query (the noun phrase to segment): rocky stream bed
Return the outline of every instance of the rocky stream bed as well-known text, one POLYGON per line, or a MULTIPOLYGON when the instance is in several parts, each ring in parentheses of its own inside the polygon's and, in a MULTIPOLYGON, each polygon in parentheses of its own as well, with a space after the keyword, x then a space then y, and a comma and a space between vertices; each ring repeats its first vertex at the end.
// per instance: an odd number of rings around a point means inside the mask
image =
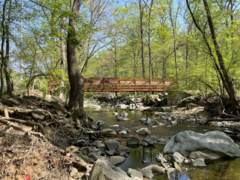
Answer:
MULTIPOLYGON (((122 179, 179 179, 183 180, 192 179, 240 179, 240 169, 237 167, 240 163, 240 159, 235 157, 240 157, 239 142, 235 132, 228 128, 228 126, 220 122, 212 122, 212 126, 206 125, 199 125, 199 122, 205 121, 209 117, 200 106, 188 111, 183 108, 177 108, 177 106, 153 108, 149 111, 149 108, 134 109, 123 107, 117 104, 94 102, 85 102, 85 111, 97 122, 101 122, 104 124, 102 132, 105 132, 104 137, 99 136, 92 146, 86 147, 82 147, 81 150, 85 157, 91 157, 95 160, 95 164, 91 173, 90 178, 96 180, 103 176, 113 180, 122 179)), ((75 146, 83 146, 80 140, 75 146)))

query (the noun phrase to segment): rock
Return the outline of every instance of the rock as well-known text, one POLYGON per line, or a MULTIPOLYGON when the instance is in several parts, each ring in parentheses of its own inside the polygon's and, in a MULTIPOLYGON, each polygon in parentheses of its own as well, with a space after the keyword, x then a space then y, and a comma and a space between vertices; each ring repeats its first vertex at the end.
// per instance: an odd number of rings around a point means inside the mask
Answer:
POLYGON ((157 107, 163 105, 161 104, 162 100, 159 98, 157 98, 153 101, 155 101, 155 106, 157 107))
POLYGON ((101 150, 94 147, 82 147, 81 150, 82 154, 86 156, 87 156, 91 153, 95 153, 101 150))
POLYGON ((115 154, 116 150, 108 150, 110 151, 106 151, 106 152, 109 156, 113 156, 115 154))
POLYGON ((165 127, 169 128, 172 127, 170 126, 172 125, 169 125, 165 127))
POLYGON ((119 116, 117 119, 119 121, 127 121, 131 119, 127 118, 119 116))
POLYGON ((102 121, 98 121, 96 122, 91 125, 92 129, 99 130, 100 130, 105 123, 105 122, 102 121))
POLYGON ((143 123, 146 125, 151 125, 152 121, 152 119, 151 118, 147 118, 147 120, 143 123))
POLYGON ((200 100, 200 96, 192 96, 185 98, 179 101, 178 102, 177 106, 180 107, 187 107, 185 106, 189 103, 196 103, 200 100))
POLYGON ((96 147, 99 148, 105 148, 105 145, 100 141, 96 141, 96 147))
POLYGON ((184 163, 188 164, 189 162, 190 161, 186 159, 185 158, 184 163))
POLYGON ((131 137, 127 142, 128 147, 129 146, 134 145, 139 145, 140 141, 139 138, 134 136, 135 137, 131 137))
POLYGON ((105 144, 108 150, 110 151, 111 150, 115 150, 115 152, 118 148, 120 144, 118 141, 110 139, 110 140, 105 141, 105 144))
POLYGON ((147 119, 143 117, 139 120, 141 123, 145 123, 145 122, 147 119))
POLYGON ((142 172, 129 168, 128 169, 128 174, 132 179, 133 180, 143 180, 143 176, 142 172))
POLYGON ((159 125, 162 126, 167 125, 164 123, 160 122, 159 125))
POLYGON ((125 134, 121 134, 121 137, 124 138, 130 138, 134 136, 134 135, 125 134))
POLYGON ((115 125, 108 126, 110 127, 108 128, 116 128, 120 126, 117 124, 115 125))
POLYGON ((129 106, 125 104, 118 104, 115 106, 116 108, 125 109, 129 107, 129 106))
POLYGON ((192 163, 194 167, 205 167, 206 165, 204 161, 204 159, 200 158, 197 159, 192 162, 194 163, 192 163))
POLYGON ((112 156, 110 157, 110 161, 113 165, 117 166, 121 164, 126 161, 126 158, 121 156, 112 156))
POLYGON ((221 122, 216 122, 215 126, 220 127, 224 126, 225 125, 221 122))
POLYGON ((184 158, 180 153, 176 152, 173 154, 173 159, 178 163, 182 163, 184 160, 184 158))
POLYGON ((149 144, 147 142, 143 141, 140 143, 142 146, 148 146, 149 144))
POLYGON ((156 157, 156 160, 159 162, 163 162, 164 163, 168 161, 164 158, 162 153, 158 153, 156 157))
POLYGON ((201 159, 208 160, 212 160, 218 159, 222 158, 218 155, 214 153, 208 152, 209 153, 205 153, 200 151, 194 151, 196 152, 191 152, 189 156, 189 158, 194 159, 203 158, 201 159))
POLYGON ((165 168, 161 167, 157 165, 150 165, 147 167, 151 168, 153 173, 156 173, 161 174, 166 173, 166 172, 165 168))
POLYGON ((171 121, 172 126, 173 125, 177 125, 177 120, 175 121, 171 121))
POLYGON ((125 134, 129 133, 131 131, 129 129, 124 127, 125 126, 121 126, 120 128, 116 130, 118 134, 125 134), (122 133, 121 132, 122 130, 122 133), (127 133, 124 133, 125 132, 127 133))
POLYGON ((166 169, 157 165, 150 165, 140 170, 142 172, 143 176, 147 178, 152 179, 154 175, 152 174, 155 173, 162 174, 166 172, 165 170, 166 169))
POLYGON ((142 141, 143 142, 141 143, 146 142, 151 145, 156 144, 158 140, 158 138, 157 137, 152 135, 152 136, 144 138, 142 141))
POLYGON ((77 169, 73 167, 71 172, 70 175, 72 177, 76 177, 78 174, 78 170, 77 169))
POLYGON ((143 107, 143 103, 136 103, 135 107, 136 105, 136 108, 140 108, 143 107))
POLYGON ((141 128, 135 132, 141 135, 150 135, 151 133, 151 131, 146 128, 141 128))
POLYGON ((172 112, 171 108, 169 107, 162 107, 158 110, 161 112, 172 112))
POLYGON ((122 130, 117 133, 121 134, 127 134, 127 131, 126 130, 122 130))
POLYGON ((107 129, 105 129, 101 131, 102 135, 106 136, 111 137, 116 135, 116 132, 113 130, 109 128, 107 129))
POLYGON ((123 117, 127 117, 128 115, 129 114, 124 111, 122 111, 121 113, 120 111, 120 116, 123 117))
POLYGON ((228 136, 225 133, 217 131, 211 131, 204 134, 198 133, 196 133, 192 131, 183 131, 171 137, 168 141, 163 150, 164 154, 171 154, 175 152, 177 152, 181 153, 184 157, 188 157, 191 152, 193 152, 201 150, 201 152, 208 153, 214 153, 221 157, 240 157, 240 150, 238 145, 234 143, 234 141, 228 136))
POLYGON ((152 96, 147 94, 145 98, 143 100, 143 104, 146 106, 151 106, 155 104, 154 100, 152 96))
POLYGON ((169 116, 163 116, 161 117, 165 120, 167 120, 171 121, 173 119, 169 116))
POLYGON ((130 151, 127 147, 123 145, 119 145, 118 149, 116 150, 118 151, 120 156, 128 157, 128 155, 130 152, 130 151))
POLYGON ((148 167, 142 169, 140 170, 142 173, 144 178, 145 177, 151 179, 155 176, 153 174, 151 168, 146 168, 148 167))
POLYGON ((98 155, 95 153, 91 153, 87 156, 90 158, 94 160, 95 162, 98 158, 98 155))
POLYGON ((113 112, 113 115, 116 116, 118 115, 118 112, 113 112))
POLYGON ((115 166, 110 162, 106 160, 102 160, 100 159, 98 160, 97 160, 91 171, 89 179, 92 180, 105 180, 103 179, 112 180, 131 180, 131 178, 120 168, 115 166))

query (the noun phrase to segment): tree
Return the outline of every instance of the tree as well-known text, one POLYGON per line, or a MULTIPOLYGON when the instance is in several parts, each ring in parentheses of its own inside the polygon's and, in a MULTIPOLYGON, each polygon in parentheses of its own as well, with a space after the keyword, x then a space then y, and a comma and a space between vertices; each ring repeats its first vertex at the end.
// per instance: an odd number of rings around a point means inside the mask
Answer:
POLYGON ((71 11, 71 15, 69 19, 69 24, 67 42, 67 53, 68 73, 70 85, 70 95, 68 107, 72 112, 72 117, 76 122, 76 126, 79 127, 80 125, 79 119, 87 125, 90 123, 88 116, 84 110, 84 105, 83 107, 84 99, 84 91, 85 79, 80 72, 80 70, 78 66, 76 55, 76 48, 79 43, 76 37, 77 24, 77 20, 79 16, 79 12, 82 1, 80 0, 74 0, 71 11))
POLYGON ((211 42, 209 43, 208 38, 207 40, 205 29, 202 29, 199 25, 192 11, 188 0, 186 0, 187 4, 189 10, 195 25, 202 35, 206 44, 206 45, 214 63, 215 68, 219 75, 226 91, 230 99, 232 106, 230 109, 230 112, 234 111, 235 114, 239 115, 239 111, 238 110, 239 106, 237 101, 236 98, 236 94, 232 81, 225 64, 221 50, 221 48, 217 40, 217 38, 215 30, 215 25, 214 25, 210 9, 209 4, 207 0, 203 0, 203 2, 207 18, 208 25, 210 30, 211 38, 211 42), (214 46, 212 47, 210 44, 212 42, 214 46), (214 53, 214 51, 216 53, 216 57, 214 53))
POLYGON ((143 0, 138 0, 139 6, 139 12, 140 26, 141 42, 141 50, 142 66, 142 72, 143 78, 146 78, 145 72, 144 57, 144 43, 143 34, 144 32, 143 27, 143 23, 144 7, 142 1, 143 0))

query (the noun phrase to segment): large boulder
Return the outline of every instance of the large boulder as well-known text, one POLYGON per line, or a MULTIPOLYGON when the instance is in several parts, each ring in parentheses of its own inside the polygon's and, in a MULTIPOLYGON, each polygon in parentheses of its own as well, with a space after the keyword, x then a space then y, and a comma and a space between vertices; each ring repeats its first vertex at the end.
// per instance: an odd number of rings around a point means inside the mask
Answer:
POLYGON ((164 148, 164 154, 173 154, 174 152, 178 152, 182 154, 183 156, 188 157, 192 151, 193 152, 200 151, 207 154, 209 153, 213 153, 219 156, 220 157, 240 157, 240 150, 238 145, 228 136, 224 133, 219 131, 214 131, 208 132, 204 134, 198 133, 196 133, 192 131, 185 131, 177 134, 171 137, 168 141, 164 148))
POLYGON ((102 160, 101 159, 97 160, 90 173, 90 175, 89 179, 94 180, 127 180, 131 180, 131 178, 120 168, 115 166, 110 162, 106 160, 102 160))

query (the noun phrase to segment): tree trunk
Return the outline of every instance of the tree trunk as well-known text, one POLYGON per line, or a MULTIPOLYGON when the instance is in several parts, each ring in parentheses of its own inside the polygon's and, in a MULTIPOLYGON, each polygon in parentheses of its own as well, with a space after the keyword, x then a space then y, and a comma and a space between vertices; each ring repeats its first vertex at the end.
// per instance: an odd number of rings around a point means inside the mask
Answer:
MULTIPOLYGON (((116 79, 118 77, 117 73, 118 75, 117 66, 117 48, 116 41, 114 41, 114 51, 115 49, 114 54, 114 67, 115 65, 114 70, 114 75, 116 79)), ((115 92, 115 96, 117 97, 117 92, 115 92)))
POLYGON ((85 125, 89 124, 88 117, 84 110, 84 105, 83 107, 84 99, 84 91, 85 79, 80 72, 77 61, 76 55, 76 51, 77 39, 76 34, 77 24, 76 17, 77 15, 78 17, 81 4, 81 0, 74 0, 72 8, 72 14, 76 15, 69 18, 69 25, 67 43, 67 55, 68 71, 70 86, 69 102, 68 106, 69 108, 72 112, 72 116, 73 120, 75 120, 78 127, 80 126, 79 122, 79 118, 85 125))
MULTIPOLYGON (((163 76, 162 77, 163 79, 166 78, 167 74, 166 67, 167 58, 166 57, 166 51, 164 48, 163 53, 163 76)), ((163 46, 165 46, 165 41, 163 41, 163 46)))
POLYGON ((174 40, 174 53, 175 65, 176 75, 176 79, 178 79, 178 71, 177 56, 177 49, 176 42, 177 44, 176 39, 176 22, 178 14, 178 11, 179 10, 180 6, 178 6, 178 8, 177 12, 176 13, 175 21, 174 21, 172 13, 172 0, 170 0, 169 3, 169 14, 172 28, 174 40))
MULTIPOLYGON (((63 27, 61 30, 62 37, 61 35, 61 67, 62 71, 60 88, 60 93, 59 98, 63 100, 64 98, 64 94, 63 90, 64 84, 64 79, 65 65, 66 61, 65 46, 65 40, 64 36, 65 32, 63 27)), ((65 18, 62 19, 64 25, 65 19, 65 18)))
POLYGON ((4 23, 5 21, 5 17, 6 5, 8 0, 5 0, 3 6, 2 22, 2 36, 1 51, 1 60, 2 58, 1 67, 1 83, 0 98, 2 99, 3 93, 3 89, 4 83, 3 74, 4 58, 4 50, 5 34, 5 27, 4 23))
POLYGON ((186 87, 188 84, 188 63, 189 53, 189 49, 188 38, 187 36, 186 50, 186 87))
POLYGON ((143 34, 143 13, 142 0, 139 0, 139 4, 140 16, 140 26, 141 42, 141 52, 142 64, 142 68, 143 78, 146 78, 145 72, 144 57, 144 49, 143 34))
POLYGON ((223 76, 221 76, 222 81, 225 83, 225 87, 228 94, 231 102, 234 105, 232 106, 238 107, 238 104, 236 98, 236 93, 231 79, 227 69, 225 65, 221 50, 220 51, 220 47, 218 44, 216 37, 214 26, 212 19, 211 14, 207 0, 203 0, 203 1, 207 15, 208 22, 211 34, 211 37, 214 45, 215 51, 217 55, 217 59, 220 67, 220 71, 222 72, 223 76))
POLYGON ((151 52, 151 33, 150 35, 151 29, 151 15, 153 3, 153 0, 151 0, 150 6, 149 9, 148 24, 148 41, 149 55, 149 78, 152 78, 153 78, 153 70, 152 73, 152 77, 151 76, 152 65, 151 52))
POLYGON ((7 87, 7 95, 12 96, 13 86, 11 82, 10 74, 9 69, 9 61, 10 47, 9 36, 10 32, 9 31, 9 27, 11 15, 12 4, 12 0, 10 0, 9 10, 8 14, 8 18, 6 26, 6 37, 7 35, 6 44, 6 58, 4 58, 4 69, 6 81, 7 87))

